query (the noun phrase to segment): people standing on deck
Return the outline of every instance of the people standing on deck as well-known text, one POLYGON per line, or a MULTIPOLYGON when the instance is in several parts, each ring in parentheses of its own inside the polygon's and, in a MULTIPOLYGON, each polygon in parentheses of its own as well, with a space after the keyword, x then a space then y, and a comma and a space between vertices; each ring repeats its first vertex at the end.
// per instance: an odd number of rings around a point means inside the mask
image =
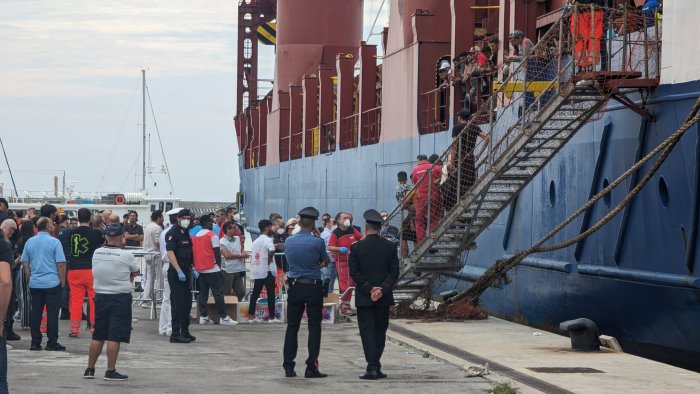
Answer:
MULTIPOLYGON (((330 256, 329 254, 330 260, 327 266, 328 267, 324 267, 325 272, 325 276, 328 281, 326 291, 328 293, 333 293, 335 284, 337 277, 336 264, 331 254, 330 256)), ((327 248, 333 230, 337 227, 336 224, 336 220, 328 214, 328 217, 322 221, 323 226, 323 230, 320 235, 320 237, 324 242, 327 248)))
MULTIPOLYGON (((163 223, 164 219, 162 210, 156 210, 151 213, 151 221, 144 230, 143 239, 143 251, 152 253, 144 257, 145 261, 145 271, 142 276, 141 280, 144 284, 141 299, 151 301, 153 297, 154 284, 158 284, 162 281, 162 277, 160 267, 160 240, 163 229, 163 223)), ((145 307, 149 304, 143 304, 145 307)))
POLYGON ((219 238, 217 234, 212 231, 213 225, 211 216, 207 215, 200 216, 200 224, 202 229, 198 231, 192 239, 192 243, 194 260, 194 274, 199 283, 198 306, 200 315, 199 324, 207 325, 215 323, 208 316, 207 304, 210 290, 214 299, 220 319, 219 324, 230 326, 238 323, 229 317, 226 310, 222 288, 224 282, 221 270, 221 256, 219 238))
POLYGON ((437 165, 430 164, 426 155, 422 154, 417 156, 418 163, 412 171, 411 179, 416 188, 416 217, 415 221, 416 235, 416 239, 419 244, 426 237, 426 230, 428 223, 431 230, 436 227, 442 215, 441 193, 439 186, 442 174, 441 167, 437 165))
POLYGON ((30 239, 25 245, 21 259, 26 273, 29 277, 29 287, 31 298, 31 313, 30 324, 32 340, 30 350, 41 350, 42 334, 40 328, 44 308, 46 308, 48 342, 45 349, 57 351, 65 350, 64 346, 58 343, 58 314, 62 296, 62 291, 65 284, 65 265, 66 259, 60 242, 51 236, 54 230, 53 221, 48 217, 41 217, 37 222, 38 234, 30 239))
POLYGON ((396 199, 397 203, 402 204, 403 214, 403 220, 401 224, 401 235, 400 254, 402 258, 408 256, 410 246, 416 241, 415 230, 415 208, 412 197, 406 198, 407 195, 415 196, 415 194, 411 192, 412 186, 408 182, 408 177, 406 171, 401 171, 397 174, 396 199))
POLYGON ((132 253, 123 249, 125 241, 123 227, 118 225, 110 225, 105 230, 106 241, 104 246, 96 250, 93 255, 93 266, 95 297, 95 326, 89 350, 88 364, 83 376, 87 379, 94 379, 96 362, 103 348, 105 342, 107 342, 107 369, 104 375, 104 381, 125 381, 129 377, 116 371, 116 365, 121 343, 130 343, 132 316, 132 298, 131 293, 132 281, 139 272, 139 266, 132 253))
POLYGON ((339 288, 341 295, 341 300, 339 312, 345 315, 355 315, 351 308, 352 292, 351 287, 354 287, 354 283, 349 273, 348 259, 348 255, 351 245, 362 239, 362 234, 353 227, 349 213, 341 212, 338 217, 337 227, 332 233, 329 239, 328 246, 328 250, 334 253, 333 257, 336 263, 339 281, 339 288))
POLYGON ((274 258, 276 266, 275 283, 275 290, 278 295, 281 292, 284 287, 284 280, 285 274, 288 270, 287 264, 283 254, 284 250, 284 242, 286 238, 284 223, 284 220, 281 214, 274 212, 269 215, 269 219, 273 224, 273 233, 272 237, 275 248, 275 254, 274 258))
POLYGON ((258 225, 261 235, 253 242, 251 250, 251 258, 250 273, 251 277, 254 281, 254 287, 251 295, 249 304, 248 319, 250 323, 260 323, 266 320, 256 316, 256 309, 257 301, 261 293, 263 286, 265 287, 268 306, 268 316, 267 321, 271 323, 280 323, 281 321, 275 317, 275 283, 276 265, 274 261, 275 247, 272 239, 273 229, 273 223, 266 219, 262 219, 258 225))
POLYGON ((443 201, 445 210, 449 211, 474 183, 476 179, 476 164, 488 147, 490 139, 489 135, 481 130, 477 125, 473 123, 469 124, 470 113, 462 109, 458 114, 457 124, 453 126, 452 133, 453 143, 452 143, 447 166, 448 177, 446 182, 442 186, 443 201), (475 156, 474 152, 478 136, 483 142, 479 151, 475 156))
POLYGON ((299 223, 301 231, 285 240, 285 254, 290 268, 287 281, 289 285, 287 304, 287 323, 283 351, 283 366, 286 377, 296 377, 295 362, 298 346, 298 333, 302 317, 305 309, 308 320, 308 355, 306 362, 305 378, 326 378, 326 374, 320 372, 318 359, 320 351, 322 311, 323 305, 323 286, 321 276, 321 268, 328 264, 329 260, 323 240, 311 234, 320 213, 314 207, 307 207, 299 211, 299 223))
POLYGON ((88 325, 94 330, 95 314, 94 296, 95 296, 92 262, 94 253, 104 242, 102 234, 99 230, 91 229, 89 225, 92 216, 90 210, 86 208, 79 208, 78 213, 79 226, 71 231, 67 266, 68 270, 67 278, 70 289, 70 337, 77 337, 80 333, 80 326, 83 314, 84 297, 87 293, 89 310, 88 317, 88 325))
POLYGON ((163 292, 159 318, 159 335, 172 336, 172 331, 171 294, 168 278, 168 273, 170 266, 170 264, 166 247, 166 235, 172 227, 178 225, 177 215, 183 208, 175 208, 166 212, 169 219, 169 224, 160 235, 159 242, 160 257, 162 264, 161 270, 163 278, 163 292))
POLYGON ((603 7, 606 0, 573 0, 573 5, 579 5, 575 9, 570 21, 570 31, 575 40, 574 47, 574 62, 579 67, 579 71, 593 71, 596 65, 600 63, 601 57, 601 40, 603 37, 604 28, 603 7))
POLYGON ((399 276, 399 262, 394 243, 380 237, 379 232, 384 220, 376 210, 370 209, 364 213, 365 223, 365 238, 351 246, 350 259, 350 272, 356 284, 356 300, 358 324, 367 366, 365 374, 359 377, 363 379, 374 380, 388 377, 381 370, 381 364, 380 360, 384 350, 389 320, 389 309, 394 303, 392 290, 399 276))
POLYGON ((223 267, 224 282, 223 289, 224 295, 235 295, 238 299, 241 303, 246 292, 246 282, 245 284, 246 272, 245 259, 249 257, 247 252, 241 249, 240 238, 235 235, 238 231, 237 227, 232 221, 228 221, 223 224, 224 236, 220 240, 220 248, 223 259, 223 267))
POLYGON ((190 319, 189 315, 192 307, 192 291, 190 286, 192 282, 193 254, 192 244, 188 231, 192 217, 190 210, 185 208, 177 212, 178 225, 171 227, 166 236, 166 248, 170 265, 168 272, 168 281, 170 288, 171 311, 172 317, 172 333, 170 337, 170 343, 189 343, 195 341, 196 337, 192 336, 189 330, 190 319))

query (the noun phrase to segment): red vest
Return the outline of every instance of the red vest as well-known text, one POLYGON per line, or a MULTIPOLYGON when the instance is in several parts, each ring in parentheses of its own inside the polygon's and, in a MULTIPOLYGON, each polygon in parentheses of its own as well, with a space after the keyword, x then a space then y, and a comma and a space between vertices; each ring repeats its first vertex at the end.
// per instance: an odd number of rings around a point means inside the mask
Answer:
POLYGON ((212 230, 208 230, 203 235, 190 238, 192 239, 194 262, 194 269, 198 271, 205 271, 214 268, 216 262, 212 245, 211 237, 216 237, 216 234, 212 230))

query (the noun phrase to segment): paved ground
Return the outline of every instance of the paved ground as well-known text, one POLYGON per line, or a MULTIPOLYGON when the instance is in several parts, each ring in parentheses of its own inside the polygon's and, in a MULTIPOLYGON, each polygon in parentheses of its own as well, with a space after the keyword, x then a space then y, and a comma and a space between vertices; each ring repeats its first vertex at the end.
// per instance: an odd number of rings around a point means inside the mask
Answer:
MULTIPOLYGON (((462 370, 452 365, 427 358, 388 341, 382 362, 389 379, 373 382, 358 380, 365 367, 357 326, 351 323, 324 325, 320 369, 330 375, 325 379, 284 378, 281 367, 282 357, 281 352, 286 325, 241 325, 230 327, 193 325, 191 330, 198 340, 192 344, 170 344, 166 337, 157 336, 157 321, 147 320, 147 310, 135 307, 134 312, 138 320, 133 325, 132 343, 122 347, 118 367, 119 371, 130 376, 128 382, 106 382, 101 379, 107 363, 104 353, 98 362, 95 380, 83 380, 82 375, 86 365, 89 339, 85 334, 80 338, 68 338, 68 321, 61 321, 59 341, 68 348, 68 352, 29 352, 29 331, 18 332, 24 338, 18 342, 10 342, 14 349, 8 351, 9 365, 9 380, 11 392, 32 393, 156 393, 227 392, 284 393, 321 392, 413 393, 426 392, 483 393, 494 385, 491 381, 481 378, 465 378, 462 370)), ((303 361, 307 352, 304 346, 298 357, 297 373, 303 373, 303 361)), ((299 343, 306 343, 306 330, 302 329, 299 343)))

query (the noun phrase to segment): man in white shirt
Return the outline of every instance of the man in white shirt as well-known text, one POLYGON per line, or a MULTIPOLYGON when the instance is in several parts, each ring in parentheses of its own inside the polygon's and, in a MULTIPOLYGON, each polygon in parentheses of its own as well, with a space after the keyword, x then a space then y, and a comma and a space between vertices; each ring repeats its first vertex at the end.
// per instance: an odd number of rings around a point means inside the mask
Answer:
POLYGON ((105 340, 107 343, 107 370, 104 376, 104 380, 111 381, 123 381, 128 379, 127 375, 120 374, 116 370, 116 365, 121 343, 130 343, 132 316, 131 304, 132 300, 131 291, 133 278, 138 275, 139 267, 134 257, 130 252, 123 249, 125 241, 123 234, 124 230, 121 225, 110 225, 105 230, 106 241, 105 246, 98 249, 94 252, 92 261, 93 267, 94 285, 95 323, 93 336, 89 351, 88 365, 83 377, 87 379, 93 379, 97 360, 103 348, 105 340))
POLYGON ((200 224, 202 228, 192 238, 192 246, 194 262, 195 277, 198 277, 199 288, 198 301, 198 306, 200 315, 199 324, 215 324, 208 316, 207 306, 210 290, 214 299, 220 318, 219 324, 224 325, 235 325, 238 323, 227 315, 222 289, 223 277, 220 267, 221 263, 220 244, 218 235, 212 231, 213 225, 212 218, 208 215, 203 215, 200 219, 200 224))
MULTIPOLYGON (((144 230, 143 248, 145 252, 151 252, 160 253, 160 238, 163 231, 162 227, 164 218, 161 210, 154 210, 151 215, 151 221, 144 230)), ((161 283, 161 276, 158 263, 159 259, 159 255, 145 255, 146 268, 141 280, 144 283, 142 297, 143 300, 153 300, 153 293, 154 283, 161 283)))
POLYGON ((275 317, 275 281, 276 265, 274 261, 275 247, 272 237, 273 233, 273 225, 271 221, 264 219, 257 224, 262 234, 252 244, 252 255, 250 272, 251 277, 254 281, 254 287, 251 296, 249 306, 249 322, 254 323, 262 322, 265 320, 255 317, 255 310, 257 301, 263 286, 265 286, 267 292, 268 308, 269 313, 268 318, 268 322, 273 323, 277 323, 281 321, 275 317))
POLYGON ((169 224, 162 232, 159 238, 159 244, 160 258, 162 262, 162 266, 161 273, 163 277, 163 294, 159 320, 159 335, 171 336, 172 332, 172 320, 170 300, 170 287, 168 281, 167 274, 170 264, 167 253, 165 237, 168 231, 172 226, 177 224, 177 213, 183 208, 175 208, 165 213, 169 216, 169 224))
POLYGON ((243 299, 246 289, 245 280, 246 272, 245 259, 249 256, 246 252, 241 250, 240 241, 239 237, 235 235, 237 232, 237 226, 231 221, 227 221, 222 226, 224 233, 224 237, 220 239, 220 249, 223 259, 222 265, 224 278, 224 282, 223 291, 224 295, 236 295, 239 301, 243 299))

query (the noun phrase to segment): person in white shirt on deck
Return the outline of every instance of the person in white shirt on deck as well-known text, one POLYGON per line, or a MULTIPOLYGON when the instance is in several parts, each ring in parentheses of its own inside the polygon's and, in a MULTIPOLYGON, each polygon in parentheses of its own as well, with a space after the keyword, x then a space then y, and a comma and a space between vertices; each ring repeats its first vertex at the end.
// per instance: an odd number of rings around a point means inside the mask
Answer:
POLYGON ((273 323, 278 323, 281 321, 275 317, 275 281, 276 265, 274 261, 275 246, 272 238, 273 232, 273 225, 271 221, 264 219, 257 224, 262 234, 255 241, 252 246, 252 255, 250 272, 251 277, 254 281, 254 287, 250 298, 249 309, 249 322, 254 323, 262 322, 265 320, 255 317, 255 310, 257 301, 263 286, 265 286, 267 292, 268 308, 269 313, 268 318, 268 322, 273 323))
MULTIPOLYGON (((163 231, 162 227, 164 218, 162 210, 156 210, 151 213, 151 221, 144 230, 143 248, 145 252, 159 252, 161 243, 160 238, 163 231)), ((146 266, 142 276, 143 290, 142 300, 152 300, 152 296, 154 283, 161 283, 162 276, 158 270, 159 266, 158 262, 159 256, 157 255, 147 255, 145 258, 146 266)), ((143 304, 144 307, 150 306, 147 304, 143 304)))
POLYGON ((248 258, 248 254, 241 250, 240 239, 235 235, 237 232, 237 227, 235 223, 231 221, 227 221, 222 226, 224 235, 220 240, 220 248, 223 259, 223 270, 224 280, 223 291, 224 295, 235 295, 240 302, 245 295, 246 289, 245 279, 246 273, 245 259, 248 258))

